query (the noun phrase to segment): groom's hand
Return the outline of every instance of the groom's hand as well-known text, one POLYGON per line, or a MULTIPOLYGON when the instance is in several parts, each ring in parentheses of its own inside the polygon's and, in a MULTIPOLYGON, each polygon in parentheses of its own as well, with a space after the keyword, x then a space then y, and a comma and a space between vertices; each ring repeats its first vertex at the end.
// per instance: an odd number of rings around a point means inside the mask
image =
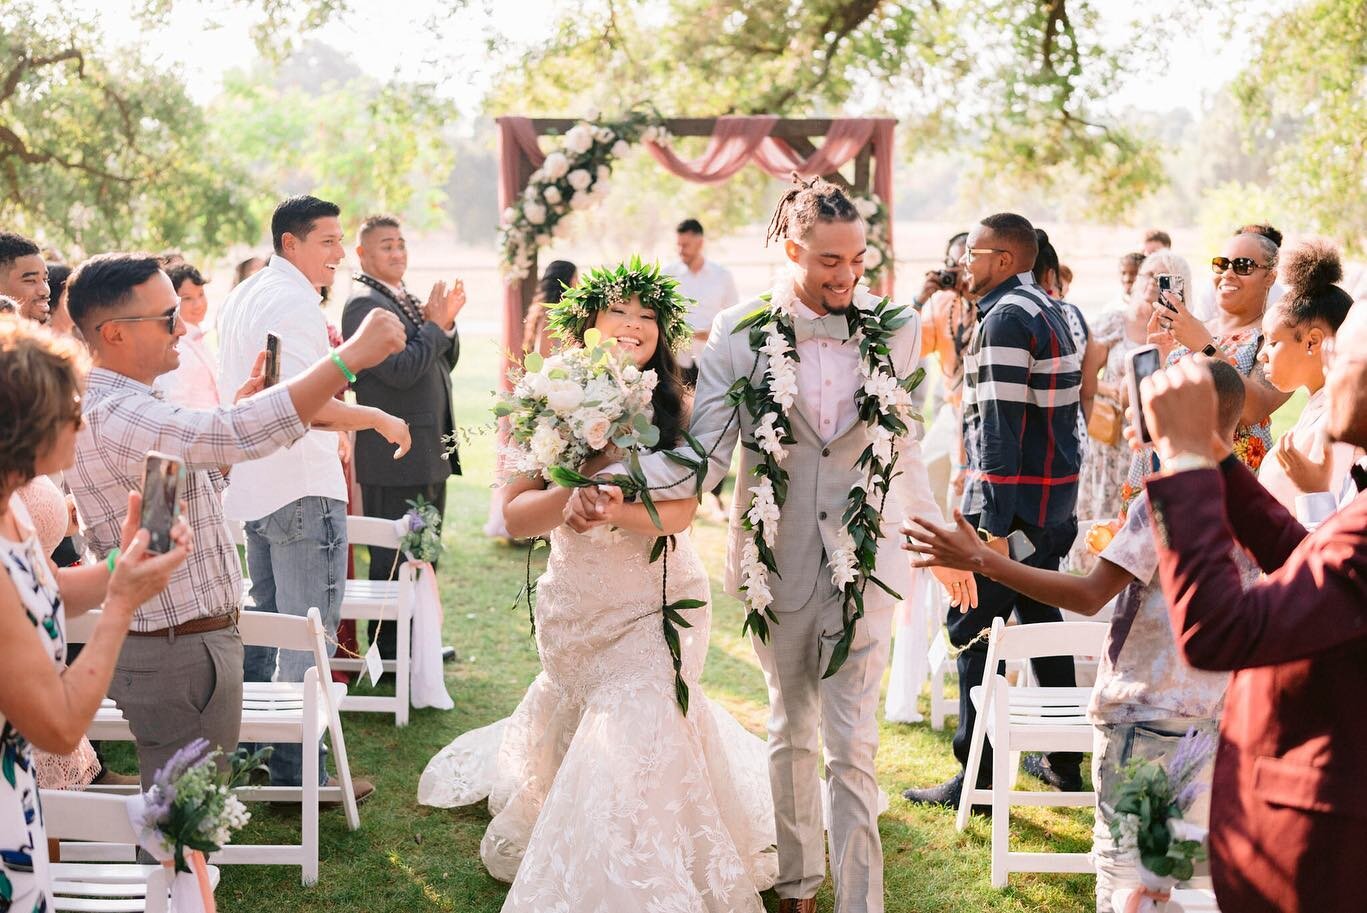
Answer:
POLYGON ((565 523, 576 531, 582 533, 595 526, 602 525, 610 521, 624 501, 622 490, 618 486, 608 485, 604 486, 587 486, 576 489, 567 501, 564 513, 565 523))

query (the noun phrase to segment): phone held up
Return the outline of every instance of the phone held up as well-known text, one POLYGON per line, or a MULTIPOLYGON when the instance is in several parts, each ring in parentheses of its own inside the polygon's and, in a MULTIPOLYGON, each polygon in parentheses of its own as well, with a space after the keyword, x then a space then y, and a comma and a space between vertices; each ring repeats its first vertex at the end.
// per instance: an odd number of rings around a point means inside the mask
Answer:
POLYGON ((1147 445, 1153 442, 1145 421, 1140 394, 1140 385, 1145 378, 1157 372, 1161 366, 1161 358, 1158 348, 1153 345, 1146 345, 1135 349, 1128 356, 1130 362, 1128 379, 1129 389, 1129 400, 1133 409, 1135 427, 1141 441, 1147 445))
POLYGON ((1171 292, 1181 301, 1185 304, 1184 289, 1184 280, 1181 275, 1173 274, 1159 274, 1156 278, 1158 285, 1159 293, 1158 300, 1161 305, 1176 314, 1178 309, 1168 302, 1164 296, 1164 292, 1171 292))
POLYGON ((140 521, 140 526, 149 532, 148 552, 163 554, 172 549, 171 530, 179 516, 182 491, 186 475, 184 462, 174 456, 150 450, 146 455, 140 521))
POLYGON ((263 382, 265 387, 275 386, 280 380, 281 350, 282 343, 280 335, 273 333, 268 333, 266 343, 266 359, 263 374, 263 382))

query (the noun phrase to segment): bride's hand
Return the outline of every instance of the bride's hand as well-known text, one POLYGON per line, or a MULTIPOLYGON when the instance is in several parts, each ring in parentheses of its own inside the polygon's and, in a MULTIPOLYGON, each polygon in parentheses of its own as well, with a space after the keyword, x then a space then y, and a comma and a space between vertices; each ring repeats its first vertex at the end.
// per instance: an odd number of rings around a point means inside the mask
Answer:
POLYGON ((616 486, 606 485, 577 488, 568 500, 563 510, 564 523, 577 532, 583 533, 596 526, 612 523, 619 513, 624 500, 622 490, 616 486))

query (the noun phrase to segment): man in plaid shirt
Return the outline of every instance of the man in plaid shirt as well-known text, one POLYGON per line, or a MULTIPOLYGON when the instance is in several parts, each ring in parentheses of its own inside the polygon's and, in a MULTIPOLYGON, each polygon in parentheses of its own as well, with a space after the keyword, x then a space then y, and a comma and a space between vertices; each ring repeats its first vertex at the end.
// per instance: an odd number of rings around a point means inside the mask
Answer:
MULTIPOLYGON (((1035 282, 1032 272, 1039 248, 1034 227, 1022 216, 1005 213, 985 217, 970 233, 964 258, 970 294, 978 295, 979 322, 964 358, 963 431, 966 459, 966 482, 962 512, 994 549, 1009 554, 1007 536, 1019 530, 1034 549, 1026 564, 1055 571, 1078 533, 1075 512, 1081 443, 1078 433, 1082 353, 1077 350, 1064 313, 1035 282)), ((952 747, 961 767, 966 764, 976 711, 968 695, 981 682, 986 661, 986 633, 995 618, 1017 613, 1023 624, 1061 621, 1060 609, 1034 601, 979 574, 977 606, 951 606, 946 623, 951 644, 962 650, 957 659, 960 693, 959 720, 952 747)), ((1081 790, 1079 753, 1053 753, 1045 763, 1028 757, 1025 767, 1059 789, 1081 790)), ((1037 679, 1043 686, 1072 687, 1076 681, 1071 657, 1054 657, 1032 661, 1037 679)), ((938 787, 906 790, 904 796, 914 802, 957 806, 963 784, 963 772, 938 787)), ((984 744, 978 787, 991 784, 991 747, 984 744)))
POLYGON ((78 435, 75 468, 67 475, 90 551, 101 561, 117 546, 129 491, 141 489, 146 451, 158 450, 183 460, 188 470, 182 496, 196 541, 188 560, 174 574, 167 589, 137 610, 109 690, 126 717, 135 738, 143 787, 176 751, 199 736, 230 752, 237 746, 242 706, 242 643, 235 624, 241 607, 241 568, 237 550, 227 531, 220 502, 227 467, 292 444, 306 432, 311 419, 345 383, 343 364, 354 370, 371 367, 403 347, 404 331, 396 316, 380 312, 336 353, 340 365, 327 357, 287 383, 263 391, 260 360, 231 409, 192 410, 166 403, 152 387, 155 379, 179 365, 178 341, 186 334, 173 284, 153 256, 109 253, 87 260, 68 282, 69 310, 92 352, 94 362, 83 401, 84 426, 78 435))

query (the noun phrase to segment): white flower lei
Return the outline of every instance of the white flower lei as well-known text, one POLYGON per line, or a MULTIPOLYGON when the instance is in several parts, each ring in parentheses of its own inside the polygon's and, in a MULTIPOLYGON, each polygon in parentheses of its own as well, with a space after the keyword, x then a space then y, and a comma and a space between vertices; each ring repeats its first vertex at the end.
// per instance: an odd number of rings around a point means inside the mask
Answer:
MULTIPOLYGON (((898 379, 890 354, 890 336, 911 318, 904 309, 860 292, 848 316, 852 339, 860 345, 860 369, 864 381, 856 392, 856 407, 871 442, 858 462, 866 477, 851 489, 837 546, 827 558, 832 583, 844 595, 844 632, 825 674, 833 674, 842 664, 852 642, 855 624, 863 613, 863 592, 869 581, 900 599, 874 575, 883 507, 898 458, 893 445, 896 435, 908 433, 907 422, 921 420, 912 408, 911 393, 924 374, 919 369, 910 378, 898 379)), ((777 569, 773 550, 787 488, 786 445, 793 443, 789 414, 797 395, 794 325, 797 298, 791 282, 784 280, 766 299, 766 305, 739 323, 734 332, 749 332, 752 351, 768 360, 759 385, 746 378, 733 395, 736 404, 748 407, 754 424, 753 440, 761 455, 743 522, 752 535, 742 546, 740 560, 741 589, 747 612, 745 628, 767 640, 768 622, 776 622, 769 574, 777 569)))

